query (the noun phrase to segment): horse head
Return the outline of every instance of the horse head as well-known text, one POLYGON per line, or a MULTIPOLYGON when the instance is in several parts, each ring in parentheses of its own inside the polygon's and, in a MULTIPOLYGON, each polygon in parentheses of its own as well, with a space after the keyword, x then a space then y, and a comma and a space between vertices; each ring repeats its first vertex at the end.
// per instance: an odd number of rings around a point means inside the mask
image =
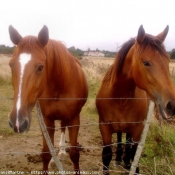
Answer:
POLYGON ((9 123, 15 132, 21 132, 28 131, 30 127, 31 117, 30 113, 36 101, 39 96, 44 90, 45 83, 44 78, 45 65, 46 59, 46 55, 44 51, 46 45, 47 45, 49 38, 48 28, 45 25, 38 34, 38 37, 30 36, 23 37, 19 34, 17 30, 11 26, 9 26, 9 32, 11 41, 17 46, 12 57, 9 63, 11 68, 12 76, 12 83, 14 90, 14 98, 12 111, 10 112, 9 119, 9 123))
POLYGON ((137 86, 146 91, 150 98, 159 105, 165 111, 167 115, 171 116, 175 114, 175 92, 169 70, 169 65, 170 59, 163 45, 163 43, 168 33, 169 27, 167 26, 161 33, 156 36, 153 36, 149 34, 146 34, 144 29, 142 25, 141 25, 138 31, 138 33, 135 44, 133 46, 135 50, 134 53, 133 64, 132 62, 133 76, 135 82, 136 82, 137 86))

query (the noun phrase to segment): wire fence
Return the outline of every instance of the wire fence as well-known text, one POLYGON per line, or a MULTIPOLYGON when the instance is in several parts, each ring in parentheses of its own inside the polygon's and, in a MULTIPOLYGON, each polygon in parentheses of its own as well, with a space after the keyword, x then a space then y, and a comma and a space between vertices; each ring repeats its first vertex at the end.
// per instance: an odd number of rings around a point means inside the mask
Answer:
MULTIPOLYGON (((1 132, 0 135, 0 155, 3 156, 18 155, 19 160, 22 155, 39 155, 42 153, 48 153, 50 152, 46 152, 38 151, 38 148, 36 149, 25 151, 25 148, 21 148, 19 143, 19 149, 14 148, 18 151, 16 151, 11 147, 10 146, 8 150, 8 144, 9 142, 12 147, 11 141, 9 139, 5 140, 6 134, 8 138, 15 136, 9 131, 6 132, 9 132, 9 136, 5 131, 7 127, 2 120, 4 120, 4 118, 7 118, 7 114, 10 110, 10 106, 12 106, 12 102, 13 98, 9 97, 10 98, 4 97, 0 97, 0 99, 2 106, 5 106, 2 115, 2 117, 0 117, 0 122, 2 123, 1 128, 5 128, 1 135, 1 132), (6 148, 4 151, 4 147, 1 146, 5 143, 6 143, 6 148)), ((87 137, 86 141, 87 142, 76 146, 81 152, 81 157, 83 157, 80 161, 80 168, 83 162, 82 169, 88 169, 86 168, 90 166, 86 166, 85 167, 84 162, 90 163, 86 160, 89 159, 91 163, 92 162, 93 162, 93 166, 91 169, 95 171, 100 171, 103 165, 102 166, 101 159, 101 153, 103 146, 101 138, 97 137, 99 141, 92 140, 92 141, 89 146, 87 140, 92 139, 91 137, 87 137), (90 157, 86 158, 87 154, 90 157), (98 159, 96 158, 93 157, 98 157, 98 159), (82 151, 86 149, 86 151, 82 151)), ((99 125, 120 124, 124 124, 128 123, 135 124, 141 124, 141 123, 145 124, 145 121, 120 122, 114 122, 100 123, 96 120, 92 122, 91 119, 92 117, 90 115, 85 117, 89 119, 88 122, 85 120, 79 125, 67 126, 67 128, 72 127, 76 127, 78 126, 83 129, 86 128, 86 134, 81 136, 82 138, 86 135, 91 133, 90 131, 92 127, 96 127, 92 129, 98 132, 95 136, 99 134, 98 129, 99 125)), ((134 143, 133 139, 131 143, 126 140, 122 141, 124 142, 117 143, 116 140, 116 135, 115 138, 113 142, 110 146, 114 147, 113 148, 113 161, 115 160, 114 156, 116 156, 116 151, 115 149, 118 144, 122 144, 123 145, 127 143, 129 145, 134 143)), ((37 122, 36 122, 33 127, 31 126, 30 132, 34 132, 32 133, 38 132, 37 137, 40 136, 40 140, 39 138, 38 141, 40 144, 42 139, 41 137, 41 133, 40 128, 37 122)), ((128 171, 121 166, 116 166, 120 168, 120 170, 116 170, 115 165, 114 164, 110 169, 110 173, 120 173, 122 174, 128 172, 128 171)), ((99 72, 100 72, 104 73, 107 68, 109 68, 110 64, 106 66, 103 64, 97 66, 101 68, 96 70, 96 77, 99 72)), ((129 98, 127 98, 100 98, 97 100, 125 100, 129 98)), ((49 129, 53 129, 59 133, 61 128, 59 124, 57 124, 55 128, 47 127, 45 128, 49 129)), ((77 98, 60 98, 59 100, 77 100, 77 98)), ((10 168, 10 166, 5 166, 1 168, 1 164, 0 166, 0 171, 4 169, 10 168)), ((170 71, 174 77, 175 71, 173 67, 170 71)), ((28 137, 30 141, 33 136, 31 133, 31 138, 29 138, 29 136, 24 135, 27 141, 28 137)), ((57 153, 59 151, 58 144, 55 148, 57 153)), ((139 98, 135 100, 145 100, 145 98, 139 98)), ((26 143, 27 142, 25 146, 29 146, 30 148, 30 144, 26 141, 26 143)), ((88 100, 95 100, 95 98, 88 98, 88 100)), ((174 123, 170 124, 173 128, 175 127, 174 123)), ((18 135, 16 139, 20 137, 20 141, 22 136, 18 135)), ((67 163, 64 158, 63 164, 67 163)), ((70 162, 68 162, 68 166, 71 167, 70 162)), ((85 100, 84 98, 80 98, 79 100, 85 100)), ((47 99, 43 99, 43 98, 39 100, 49 100, 47 99)), ((70 148, 71 147, 68 142, 68 147, 70 148)), ((15 166, 10 169, 15 169, 16 167, 15 166)), ((93 68, 96 67, 94 63, 93 68)), ((173 122, 174 120, 175 119, 170 120, 173 122)), ((84 132, 80 132, 81 135, 84 132)), ((59 139, 60 138, 55 139, 58 141, 59 139)), ((57 99, 54 98, 54 100, 58 100, 57 99)), ((41 145, 39 147, 41 150, 41 145)), ((35 114, 36 116, 36 111, 35 114)), ((36 138, 35 141, 37 140, 36 138)), ((110 145, 105 145, 108 146, 110 145)))
MULTIPOLYGON (((100 162, 101 157, 101 153, 99 153, 100 152, 101 152, 103 147, 102 142, 100 144, 96 145, 92 145, 90 146, 85 144, 83 145, 77 145, 77 147, 81 152, 83 149, 90 150, 90 151, 89 152, 87 151, 83 154, 87 154, 92 157, 98 157, 99 159, 94 165, 96 164, 96 171, 98 166, 98 169, 100 169, 99 165, 101 164, 101 160, 100 162), (94 150, 92 151, 96 150, 98 151, 98 153, 90 153, 92 152, 91 150, 94 150)), ((79 126, 81 128, 86 127, 86 128, 95 126, 97 128, 101 125, 120 124, 124 124, 128 123, 133 124, 141 124, 141 123, 145 124, 145 121, 141 121, 123 122, 109 122, 105 123, 93 122, 89 121, 91 122, 86 122, 82 123, 79 125, 67 126, 67 128, 71 127, 75 127, 79 126)), ((24 150, 22 151, 12 151, 14 150, 4 152, 4 151, 0 149, 1 150, 0 153, 1 156, 17 155, 19 156, 24 155, 24 156, 29 154, 34 156, 39 155, 42 153, 48 153, 50 152, 35 151, 31 151, 29 152, 24 150)), ((134 141, 133 139, 132 142, 128 142, 126 141, 124 140, 123 142, 117 143, 116 142, 111 144, 112 145, 105 145, 107 146, 111 146, 115 148, 116 148, 117 144, 121 144, 123 145, 127 143, 128 145, 134 143, 134 141)), ((123 166, 116 166, 119 168, 124 170, 116 170, 116 172, 114 167, 110 170, 111 174, 112 172, 119 173, 119 172, 122 173, 127 172, 127 170, 121 167, 123 166)), ((54 129, 54 130, 59 132, 61 128, 58 124, 57 126, 53 128, 51 127, 45 127, 48 129, 54 129)), ((35 127, 31 128, 31 130, 29 131, 35 132, 39 130, 40 129, 39 125, 35 125, 35 127)), ((6 101, 13 100, 10 98, 1 98, 3 102, 6 101)), ((113 149, 113 156, 116 156, 116 151, 117 150, 113 149)), ((55 151, 58 152, 59 150, 58 145, 55 151)), ((68 143, 68 148, 70 148, 71 147, 68 143)), ((91 98, 87 100, 95 100, 91 98)), ((3 125, 0 127, 5 126, 7 125, 3 125)), ((81 164, 81 159, 80 161, 80 166, 81 164)), ((91 118, 90 116, 87 118, 91 118)), ((144 99, 143 99, 141 100, 146 100, 144 99)), ((67 98, 66 100, 68 100, 67 98)), ((114 162, 114 159, 113 160, 114 162)))
MULTIPOLYGON (((13 155, 12 157, 16 156, 19 157, 19 161, 21 156, 27 156, 26 159, 28 156, 26 155, 32 155, 35 157, 36 155, 40 155, 42 153, 48 153, 50 152, 37 151, 35 150, 31 151, 26 151, 26 149, 21 149, 19 144, 19 148, 13 149, 13 147, 5 150, 4 149, 0 149, 0 155, 2 156, 0 157, 6 156, 13 155)), ((85 150, 87 151, 83 154, 87 154, 92 157, 94 157, 95 156, 99 158, 99 162, 95 164, 98 168, 101 156, 101 154, 100 153, 103 147, 103 145, 102 144, 94 145, 86 145, 82 144, 84 145, 78 145, 77 148, 81 150, 85 150), (95 149, 98 153, 94 153, 95 149)), ((92 122, 84 123, 86 122, 79 124, 79 127, 83 128, 84 127, 92 127, 94 126, 98 128, 99 123, 97 122, 92 122)), ((2 101, 3 105, 9 106, 9 104, 12 99, 6 98, 1 98, 1 103, 2 101)), ((40 129, 39 125, 35 125, 34 127, 31 126, 30 132, 38 132, 40 129)), ((61 126, 58 124, 57 125, 55 128, 47 127, 47 129, 54 129, 54 130, 59 132, 60 133, 61 126)), ((6 140, 2 139, 6 137, 7 136, 2 136, 2 138, 0 140, 1 141, 7 145, 9 141, 5 139, 6 140)), ((1 127, 7 128, 11 128, 7 125, 6 126, 3 122, 3 126, 2 124, 1 127)), ((116 148, 117 143, 114 143, 110 145, 113 146, 115 146, 116 148)), ((71 147, 68 142, 66 147, 70 148, 71 147)), ((67 128, 71 127, 75 127, 78 125, 73 125, 75 126, 67 126, 67 128)), ((56 151, 57 153, 59 149, 57 145, 56 151)), ((10 111, 10 107, 9 109, 5 109, 5 111, 10 111)), ((14 144, 16 144, 16 140, 15 139, 14 144)), ((7 168, 5 167, 6 168, 2 168, 2 170, 7 168)), ((3 146, 1 145, 0 145, 0 148, 3 146)), ((106 123, 102 123, 100 124, 104 124, 106 123)), ((29 144, 28 147, 30 147, 29 144)), ((41 143, 41 138, 40 141, 41 143)), ((26 145, 27 147, 27 142, 26 145)), ((115 155, 115 150, 114 153, 115 155)), ((81 161, 80 164, 81 166, 81 161)), ((7 120, 6 122, 8 122, 7 120)), ((107 124, 109 124, 108 122, 107 124)), ((0 135, 1 137, 1 133, 0 135)), ((1 164, 0 166, 1 168, 1 164)), ((90 119, 90 116, 89 117, 90 119)), ((13 138, 13 135, 12 136, 13 138)))

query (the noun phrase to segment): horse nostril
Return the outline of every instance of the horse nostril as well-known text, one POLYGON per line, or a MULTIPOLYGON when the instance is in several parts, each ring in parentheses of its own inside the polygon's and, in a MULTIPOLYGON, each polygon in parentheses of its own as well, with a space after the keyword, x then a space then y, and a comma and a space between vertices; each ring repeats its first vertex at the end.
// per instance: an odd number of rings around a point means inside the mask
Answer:
POLYGON ((29 130, 28 129, 28 127, 29 123, 27 119, 26 118, 20 126, 19 131, 22 132, 29 130))
POLYGON ((171 101, 167 103, 166 107, 167 111, 171 116, 175 114, 175 107, 171 101))
POLYGON ((18 132, 18 130, 16 126, 9 120, 9 123, 10 127, 15 131, 13 132, 18 132))
POLYGON ((9 125, 12 129, 13 127, 13 125, 9 119, 9 125))

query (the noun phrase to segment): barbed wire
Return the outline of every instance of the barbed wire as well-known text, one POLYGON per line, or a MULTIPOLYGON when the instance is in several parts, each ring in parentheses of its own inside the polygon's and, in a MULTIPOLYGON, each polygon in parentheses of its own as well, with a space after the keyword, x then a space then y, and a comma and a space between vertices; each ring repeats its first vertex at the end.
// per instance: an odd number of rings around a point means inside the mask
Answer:
MULTIPOLYGON (((57 97, 59 98, 55 97, 45 97, 47 98, 42 97, 37 99, 40 100, 148 100, 151 98, 136 98, 128 97, 122 98, 124 97, 112 98, 113 97, 109 98, 97 98, 93 97, 95 98, 91 97, 84 98, 74 97, 65 97, 61 98, 57 97)), ((14 100, 14 98, 10 97, 0 97, 0 100, 14 100)))
MULTIPOLYGON (((93 125, 97 126, 101 125, 105 125, 120 124, 144 124, 148 122, 144 121, 137 121, 133 122, 135 121, 127 122, 128 121, 124 122, 126 121, 122 122, 101 122, 103 123, 95 122, 86 124, 74 125, 68 125, 63 127, 59 126, 61 127, 50 127, 46 126, 47 129, 53 129, 57 131, 58 130, 66 128, 79 127, 93 126, 93 125)), ((1 127, 4 126, 8 126, 6 125, 1 125, 1 127)), ((33 131, 38 131, 36 130, 32 130, 33 131)), ((39 125, 38 128, 40 128, 39 125)), ((30 130, 31 132, 31 128, 30 130)))
MULTIPOLYGON (((97 126, 102 125, 120 124, 138 124, 145 123, 145 121, 134 121, 130 122, 126 121, 120 122, 121 121, 117 122, 100 122, 102 123, 97 122, 93 122, 84 124, 76 125, 66 126, 67 128, 74 127, 81 127, 97 125, 97 126)), ((105 147, 113 146, 117 146, 119 144, 128 144, 132 145, 137 143, 139 142, 134 142, 132 139, 132 142, 124 143, 125 142, 115 143, 111 143, 113 144, 102 146, 104 145, 96 146, 82 146, 84 147, 76 146, 67 146, 70 148, 72 147, 80 149, 80 148, 87 149, 101 149, 105 147)), ((34 152, 16 151, 10 151, 8 152, 0 152, 0 155, 4 155, 15 154, 19 155, 34 154, 34 155, 39 154, 48 154, 51 152, 34 152)), ((41 100, 85 100, 86 98, 38 98, 41 100)), ((90 99, 106 100, 106 99, 110 100, 114 100, 118 99, 121 100, 132 99, 133 101, 133 98, 88 98, 88 99, 92 100, 90 99)), ((45 127, 48 129, 53 129, 57 130, 63 128, 65 127, 55 127, 57 128, 49 127, 45 127)), ((124 173, 124 171, 121 171, 109 170, 109 171, 117 173, 124 173)), ((0 98, 0 100, 6 100, 8 99, 13 100, 13 98, 0 98)), ((148 98, 146 98, 134 98, 135 99, 144 100, 148 98)), ((125 170, 126 173, 126 170, 124 169, 122 170, 125 170)))
MULTIPOLYGON (((105 125, 120 124, 144 124, 149 123, 144 120, 142 121, 126 121, 120 122, 122 121, 116 122, 118 121, 114 122, 104 122, 98 123, 100 122, 95 122, 83 124, 82 123, 79 125, 68 125, 63 127, 59 126, 61 127, 50 127, 46 126, 47 129, 52 129, 56 131, 66 128, 79 127, 94 126, 105 125)), ((175 125, 174 125, 170 123, 167 122, 174 122, 175 122, 175 119, 170 119, 166 120, 162 119, 162 121, 166 123, 166 121, 170 126, 175 127, 175 125)), ((37 131, 36 129, 40 129, 40 126, 36 127, 35 128, 35 129, 30 129, 30 131, 37 131)), ((7 127, 7 125, 1 125, 1 127, 7 127)))
MULTIPOLYGON (((124 142, 119 142, 115 143, 117 142, 107 145, 103 146, 105 145, 97 146, 80 146, 82 145, 77 146, 73 146, 69 145, 65 147, 68 148, 76 148, 81 150, 82 149, 94 149, 92 150, 97 149, 101 149, 103 148, 112 146, 113 147, 119 145, 119 144, 124 145, 134 145, 135 143, 139 143, 137 142, 133 142, 128 141, 124 142)), ((43 153, 46 154, 51 152, 47 151, 49 152, 32 152, 18 151, 14 151, 4 152, 0 151, 0 155, 16 154, 39 154, 43 153)), ((55 149, 57 148, 56 146, 55 149)), ((57 152, 59 152, 58 150, 57 152)))

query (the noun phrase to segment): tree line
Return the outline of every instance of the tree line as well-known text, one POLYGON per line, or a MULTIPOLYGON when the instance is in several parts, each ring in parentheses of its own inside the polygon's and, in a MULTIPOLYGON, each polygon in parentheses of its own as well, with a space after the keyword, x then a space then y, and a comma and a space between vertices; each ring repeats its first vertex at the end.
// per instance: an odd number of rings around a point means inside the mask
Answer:
MULTIPOLYGON (((69 52, 71 52, 75 57, 80 58, 83 56, 85 51, 81 51, 83 50, 77 48, 77 49, 73 46, 69 48, 68 47, 69 52)), ((95 52, 96 51, 101 52, 105 54, 105 57, 115 57, 116 53, 117 52, 113 52, 105 50, 99 51, 101 50, 95 49, 97 50, 91 50, 90 48, 85 52, 90 51, 94 51, 95 52)), ((175 57, 175 48, 174 48, 170 51, 168 51, 169 56, 170 54, 170 59, 173 59, 174 61, 175 57)))
POLYGON ((174 48, 169 52, 170 56, 171 59, 175 59, 175 48, 174 48))
POLYGON ((11 47, 3 45, 0 45, 0 53, 3 54, 12 54, 15 48, 15 46, 11 47))
MULTIPOLYGON (((68 47, 69 52, 79 59, 81 59, 81 58, 84 54, 86 51, 80 50, 82 49, 76 48, 73 46, 69 48, 68 47)), ((13 53, 16 46, 11 47, 3 45, 0 45, 0 54, 11 54, 13 53)), ((105 54, 105 57, 114 57, 116 53, 117 52, 113 52, 107 51, 105 50, 101 51, 97 49, 95 50, 91 50, 90 47, 87 51, 96 51, 101 52, 105 54)))
MULTIPOLYGON (((92 50, 89 48, 88 47, 87 51, 84 51, 78 48, 76 48, 73 46, 69 48, 68 47, 69 52, 79 59, 81 59, 85 52, 89 51, 96 51, 101 52, 105 54, 105 57, 115 57, 116 53, 117 52, 113 52, 105 50, 100 51, 99 49, 93 50, 92 50)), ((3 45, 0 45, 0 53, 3 54, 12 54, 16 46, 11 47, 3 45)), ((175 58, 175 48, 172 49, 172 50, 167 53, 171 56, 169 57, 174 60, 175 58)))

